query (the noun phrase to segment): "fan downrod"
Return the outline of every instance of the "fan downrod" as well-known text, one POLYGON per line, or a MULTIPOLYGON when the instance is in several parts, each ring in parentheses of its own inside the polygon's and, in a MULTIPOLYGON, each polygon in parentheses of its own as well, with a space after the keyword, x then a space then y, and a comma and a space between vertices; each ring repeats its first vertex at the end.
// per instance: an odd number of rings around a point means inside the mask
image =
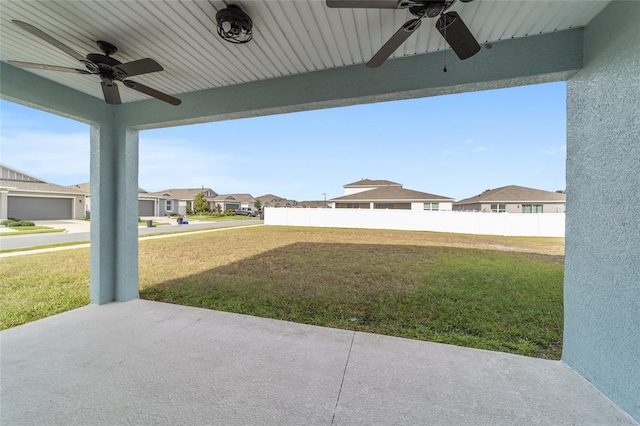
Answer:
POLYGON ((110 43, 102 40, 99 40, 96 42, 99 48, 106 56, 110 56, 116 53, 118 49, 117 48, 117 47, 110 43))

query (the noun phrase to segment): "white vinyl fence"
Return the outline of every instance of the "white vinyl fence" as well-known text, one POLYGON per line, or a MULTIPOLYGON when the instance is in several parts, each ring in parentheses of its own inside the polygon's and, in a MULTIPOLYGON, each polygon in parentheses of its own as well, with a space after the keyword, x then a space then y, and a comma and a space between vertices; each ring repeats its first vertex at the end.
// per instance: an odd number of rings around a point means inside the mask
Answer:
POLYGON ((385 210, 317 208, 276 208, 270 207, 265 209, 265 225, 347 228, 387 229, 490 235, 564 237, 565 229, 565 213, 524 214, 465 212, 443 211, 385 210))

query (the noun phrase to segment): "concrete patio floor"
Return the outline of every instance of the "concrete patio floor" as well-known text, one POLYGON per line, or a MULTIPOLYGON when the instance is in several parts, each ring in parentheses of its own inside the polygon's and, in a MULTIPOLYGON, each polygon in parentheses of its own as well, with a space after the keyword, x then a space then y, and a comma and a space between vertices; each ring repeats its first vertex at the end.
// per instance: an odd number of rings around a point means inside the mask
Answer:
POLYGON ((119 425, 123 424, 160 425, 409 425, 634 425, 638 424, 562 362, 356 332, 326 328, 140 300, 96 306, 92 305, 1 332, 1 425, 119 425))

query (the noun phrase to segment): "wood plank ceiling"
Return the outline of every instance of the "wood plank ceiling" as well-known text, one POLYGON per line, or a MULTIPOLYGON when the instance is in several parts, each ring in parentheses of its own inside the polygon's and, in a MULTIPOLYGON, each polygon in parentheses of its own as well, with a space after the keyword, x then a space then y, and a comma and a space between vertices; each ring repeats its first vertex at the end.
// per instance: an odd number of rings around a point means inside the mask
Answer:
MULTIPOLYGON (((348 9, 329 9, 322 0, 250 0, 226 2, 218 0, 89 1, 65 0, 1 0, 0 5, 0 59, 5 62, 9 59, 71 67, 80 67, 74 59, 23 30, 10 21, 15 19, 30 23, 66 44, 81 55, 99 51, 94 41, 104 40, 116 45, 119 51, 113 56, 123 62, 149 57, 159 62, 166 71, 136 77, 136 81, 174 95, 182 93, 332 68, 365 63, 403 23, 414 17, 406 10, 348 9), (253 19, 253 41, 241 45, 225 42, 216 34, 215 13, 229 4, 238 4, 253 19)), ((608 4, 610 0, 478 0, 468 3, 457 2, 451 9, 458 12, 481 44, 500 40, 530 36, 584 26, 608 4)), ((443 50, 447 46, 435 28, 435 20, 426 18, 419 30, 393 54, 395 58, 443 50)), ((38 70, 29 70, 44 77, 102 99, 98 77, 38 70)), ((133 90, 120 89, 123 103, 148 98, 133 90)))

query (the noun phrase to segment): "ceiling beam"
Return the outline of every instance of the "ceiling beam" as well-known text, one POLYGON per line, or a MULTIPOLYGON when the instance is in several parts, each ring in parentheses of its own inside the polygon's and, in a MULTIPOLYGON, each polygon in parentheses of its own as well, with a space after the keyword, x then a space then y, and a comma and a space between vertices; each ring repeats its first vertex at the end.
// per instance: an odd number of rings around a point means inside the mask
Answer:
POLYGON ((114 110, 102 100, 86 94, 16 67, 0 61, 0 98, 48 112, 90 124, 103 121, 108 114, 114 110))
POLYGON ((125 124, 140 129, 206 122, 374 102, 466 92, 566 80, 583 67, 583 29, 573 29, 554 33, 498 42, 469 59, 461 62, 451 50, 389 60, 381 68, 369 69, 362 65, 350 66, 177 95, 183 102, 177 107, 151 100, 123 104, 117 110, 125 124), (447 72, 443 72, 446 54, 447 72))

